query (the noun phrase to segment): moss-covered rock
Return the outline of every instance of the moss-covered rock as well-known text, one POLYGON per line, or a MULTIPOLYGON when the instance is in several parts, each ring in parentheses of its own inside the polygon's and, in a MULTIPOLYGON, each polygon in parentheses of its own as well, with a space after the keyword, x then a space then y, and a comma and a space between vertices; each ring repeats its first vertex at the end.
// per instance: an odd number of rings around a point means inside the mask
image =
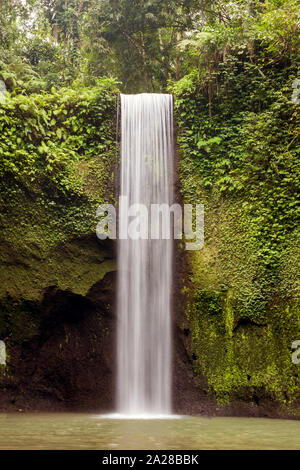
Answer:
POLYGON ((178 171, 183 202, 205 205, 205 236, 203 250, 185 253, 187 265, 184 291, 186 302, 185 318, 181 318, 181 330, 191 332, 186 339, 186 346, 196 378, 207 380, 211 393, 222 403, 229 403, 238 398, 258 404, 264 397, 299 415, 300 385, 300 366, 292 363, 292 342, 300 338, 299 279, 299 231, 297 227, 298 207, 296 188, 299 184, 299 147, 297 143, 299 122, 299 109, 291 100, 292 83, 300 69, 297 61, 280 63, 276 69, 268 68, 265 52, 261 64, 253 63, 247 52, 242 56, 233 52, 228 60, 221 62, 209 76, 196 69, 173 86, 180 158, 178 171), (259 105, 256 98, 258 90, 262 91, 259 105))
POLYGON ((92 286, 103 279, 105 274, 115 270, 113 247, 98 240, 95 231, 97 223, 96 210, 100 203, 114 201, 114 174, 117 153, 115 144, 116 86, 113 80, 104 79, 97 88, 90 89, 79 86, 42 95, 18 96, 7 99, 0 107, 0 125, 1 129, 0 146, 1 162, 0 167, 2 196, 0 218, 1 228, 0 241, 0 337, 10 344, 26 342, 38 332, 40 317, 39 306, 49 286, 85 296, 92 286))
POLYGON ((259 247, 255 239, 255 233, 250 220, 242 209, 240 203, 229 199, 225 200, 216 208, 212 202, 206 199, 205 242, 203 250, 185 253, 189 268, 184 290, 187 301, 186 318, 182 323, 182 331, 187 328, 190 332, 187 347, 195 377, 205 377, 210 391, 220 404, 231 403, 236 400, 242 400, 257 406, 261 400, 268 400, 278 405, 287 414, 299 416, 300 382, 300 368, 292 362, 292 342, 300 338, 300 312, 297 291, 297 274, 293 267, 292 257, 297 258, 298 247, 290 242, 288 250, 282 254, 280 274, 276 283, 264 290, 265 286, 261 279, 261 268, 257 259, 259 247), (290 261, 292 266, 288 277, 287 266, 290 261), (283 283, 288 286, 289 291, 282 290, 283 283))

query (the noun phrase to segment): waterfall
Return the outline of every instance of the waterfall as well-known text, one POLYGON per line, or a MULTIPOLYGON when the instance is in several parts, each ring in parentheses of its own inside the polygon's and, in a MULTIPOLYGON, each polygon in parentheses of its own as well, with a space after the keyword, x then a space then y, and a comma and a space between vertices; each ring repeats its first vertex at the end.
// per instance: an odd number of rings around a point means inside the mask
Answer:
MULTIPOLYGON (((172 240, 161 237, 163 229, 171 229, 170 217, 161 217, 159 227, 159 220, 150 220, 150 204, 172 204, 173 192, 173 118, 172 95, 164 94, 149 94, 127 95, 121 94, 121 149, 120 196, 127 197, 128 205, 142 204, 147 208, 149 216, 149 227, 148 239, 143 233, 139 239, 120 239, 118 243, 118 302, 117 355, 117 411, 124 414, 167 414, 171 412, 171 299, 172 277, 172 240), (160 237, 150 239, 151 232, 159 229, 160 237)), ((120 226, 126 225, 127 211, 120 208, 119 221, 120 226)))

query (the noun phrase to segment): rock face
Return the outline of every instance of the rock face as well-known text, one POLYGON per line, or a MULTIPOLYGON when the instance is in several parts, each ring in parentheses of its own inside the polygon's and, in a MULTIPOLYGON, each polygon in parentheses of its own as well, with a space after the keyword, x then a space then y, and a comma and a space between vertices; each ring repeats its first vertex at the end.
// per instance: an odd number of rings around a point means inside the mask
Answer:
MULTIPOLYGON (((14 176, 8 159, 2 170, 0 182, 3 204, 0 211, 0 338, 6 344, 6 364, 0 364, 0 410, 71 410, 110 411, 114 408, 115 346, 115 331, 116 321, 114 304, 116 269, 114 244, 97 240, 95 230, 98 221, 94 214, 99 203, 113 201, 116 152, 114 141, 115 117, 114 96, 93 94, 88 91, 86 99, 90 100, 85 121, 93 130, 83 150, 80 133, 66 126, 66 115, 73 123, 73 116, 82 111, 80 96, 75 95, 66 106, 64 117, 57 125, 64 127, 65 136, 76 142, 73 153, 45 171, 45 151, 42 147, 30 164, 20 162, 14 176), (100 113, 103 100, 109 106, 100 113), (101 129, 101 135, 94 129, 101 129)), ((292 363, 292 342, 300 338, 299 304, 294 293, 298 273, 297 252, 293 237, 285 239, 286 248, 267 299, 259 262, 262 250, 255 237, 252 216, 243 212, 243 199, 224 197, 220 199, 203 193, 201 183, 183 152, 178 177, 185 197, 189 196, 190 182, 198 202, 205 204, 205 242, 203 250, 188 253, 178 243, 174 267, 173 328, 173 411, 186 414, 300 417, 300 366, 292 363)), ((28 152, 37 151, 43 137, 37 134, 36 127, 27 127, 32 130, 21 138, 19 145, 28 145, 28 152)), ((32 120, 31 112, 20 114, 18 99, 6 112, 18 123, 19 132, 24 128, 22 119, 32 120)), ((64 142, 57 136, 55 155, 65 151, 64 142)), ((54 97, 49 95, 46 110, 51 115, 54 97)), ((35 112, 41 112, 40 97, 27 99, 36 102, 35 112)), ((52 129, 45 129, 43 136, 48 132, 50 142, 54 138, 52 129)), ((62 108, 58 101, 56 111, 62 108)))
MULTIPOLYGON (((195 413, 203 407, 209 398, 217 400, 218 405, 207 408, 214 413, 219 414, 299 418, 300 390, 300 367, 292 362, 292 344, 295 338, 300 337, 300 319, 298 302, 292 298, 285 298, 277 294, 262 310, 261 306, 264 299, 251 296, 252 275, 250 262, 247 258, 247 245, 242 243, 243 233, 239 233, 240 240, 233 245, 227 245, 228 239, 234 240, 236 223, 231 220, 239 214, 232 209, 231 216, 221 222, 216 220, 217 215, 211 210, 207 217, 208 233, 213 226, 215 232, 214 237, 209 237, 202 251, 188 253, 180 249, 177 255, 180 259, 176 267, 176 274, 179 278, 175 303, 177 307, 176 322, 177 328, 176 337, 178 352, 178 369, 186 379, 176 386, 179 391, 183 385, 182 395, 186 392, 185 400, 190 403, 195 413), (239 295, 248 284, 250 293, 247 307, 252 316, 244 314, 239 295), (188 371, 192 371, 193 381, 198 391, 188 397, 190 392, 186 389, 189 379, 187 375, 188 371), (223 258, 227 254, 230 265, 226 265, 223 258), (221 231, 226 232, 227 238, 224 243, 221 231), (259 315, 254 315, 259 308, 259 315)), ((295 274, 291 271, 291 277, 295 274)))
POLYGON ((53 286, 46 288, 40 302, 34 303, 34 311, 39 320, 39 326, 34 329, 31 336, 22 340, 20 330, 17 342, 12 335, 9 341, 9 358, 8 365, 1 375, 0 402, 0 410, 87 410, 100 412, 114 409, 114 390, 115 344, 114 337, 115 319, 113 311, 113 303, 115 287, 115 272, 110 272, 92 286, 85 295, 79 294, 53 286))
MULTIPOLYGON (((299 232, 296 222, 296 200, 294 188, 297 177, 293 169, 298 159, 296 147, 287 160, 283 147, 288 145, 288 132, 281 138, 272 124, 266 132, 267 116, 273 115, 273 106, 280 110, 279 126, 281 130, 291 126, 297 126, 292 106, 276 98, 272 103, 264 102, 264 109, 252 109, 254 118, 249 128, 250 103, 248 91, 236 88, 236 79, 244 77, 242 70, 235 73, 233 81, 227 81, 228 75, 224 68, 214 83, 218 83, 212 114, 204 90, 205 80, 190 76, 190 82, 181 81, 174 88, 175 120, 177 127, 180 156, 177 175, 181 196, 186 203, 204 205, 204 248, 186 253, 183 247, 179 247, 181 262, 176 264, 176 275, 180 277, 179 290, 182 295, 174 304, 184 306, 175 319, 178 329, 177 339, 181 338, 194 378, 200 389, 216 399, 223 412, 273 415, 300 416, 300 367, 292 362, 292 344, 300 335, 299 282, 299 232), (291 180, 283 179, 283 174, 292 175, 291 180), (232 100, 232 96, 239 97, 236 103, 232 100), (261 148, 255 147, 258 142, 263 143, 261 148), (253 145, 247 144, 250 135, 253 145)), ((278 93, 279 80, 276 76, 269 85, 278 93)), ((251 77, 247 74, 247 84, 251 83, 251 77)), ((289 79, 286 73, 284 83, 289 79)))
MULTIPOLYGON (((179 414, 215 416, 239 416, 299 419, 298 377, 296 366, 289 362, 288 336, 297 330, 297 311, 287 310, 285 318, 290 317, 289 326, 291 330, 286 330, 279 311, 272 324, 269 316, 269 327, 239 321, 234 325, 232 334, 228 336, 227 306, 226 302, 219 303, 219 299, 212 291, 210 299, 205 298, 204 305, 198 304, 195 292, 196 284, 189 281, 196 273, 199 265, 191 266, 190 257, 205 257, 205 252, 187 253, 177 245, 175 252, 173 314, 174 318, 173 335, 174 340, 173 353, 173 410, 179 414), (294 399, 291 403, 280 401, 280 394, 286 376, 290 387, 286 387, 286 397, 293 395, 294 399), (269 380, 270 369, 274 373, 269 380), (286 364, 285 370, 282 364, 286 364)), ((202 285, 208 287, 210 279, 203 276, 202 285)), ((205 271, 205 261, 198 272, 205 271)), ((238 319, 238 311, 234 312, 238 319)))
MULTIPOLYGON (((109 412, 115 409, 115 336, 116 318, 114 301, 116 288, 115 247, 109 242, 99 242, 94 234, 84 238, 70 240, 57 246, 57 252, 53 257, 60 260, 59 269, 63 266, 72 266, 72 270, 66 272, 65 277, 59 277, 59 282, 40 287, 38 295, 36 289, 23 290, 24 295, 15 295, 7 281, 7 293, 1 299, 1 336, 7 344, 7 364, 0 366, 0 411, 30 410, 47 411, 76 411, 109 412)), ((208 348, 210 335, 216 326, 220 329, 224 317, 221 311, 208 318, 205 310, 199 316, 199 299, 196 310, 194 304, 190 305, 190 291, 183 289, 189 276, 189 260, 185 253, 176 247, 173 310, 174 314, 173 337, 173 408, 176 413, 227 416, 242 416, 297 417, 297 413, 286 408, 262 387, 242 386, 231 394, 227 403, 220 403, 220 398, 213 392, 209 382, 211 370, 218 372, 217 367, 229 367, 225 349, 222 357, 222 348, 237 347, 239 335, 243 334, 245 342, 250 335, 248 329, 265 327, 240 323, 235 326, 232 337, 228 337, 217 330, 213 336, 215 356, 208 348), (198 365, 209 363, 211 368, 206 376, 198 365), (197 330, 199 335, 197 343, 195 337, 197 330)), ((40 271, 51 280, 57 276, 56 265, 47 261, 40 259, 40 271), (49 267, 43 269, 45 262, 49 267)), ((10 264, 15 270, 15 278, 19 279, 18 270, 23 274, 25 259, 23 263, 10 264)), ((240 375, 248 372, 242 360, 242 352, 237 350, 237 358, 240 362, 240 375)), ((265 356, 272 350, 265 342, 265 337, 262 333, 257 339, 265 349, 265 356)), ((250 367, 254 367, 251 357, 256 350, 249 350, 250 367)), ((218 305, 218 298, 214 297, 214 304, 211 299, 209 305, 218 305)), ((34 286, 34 275, 26 281, 34 286)), ((31 264, 27 251, 26 263, 31 264)), ((19 287, 12 283, 12 289, 19 287)), ((256 364, 258 371, 262 365, 256 364)), ((251 385, 251 376, 247 380, 251 385)))
POLYGON ((12 148, 0 162, 0 184, 2 197, 0 212, 0 340, 6 341, 6 365, 0 365, 0 410, 28 409, 33 410, 105 410, 113 407, 114 330, 115 321, 113 313, 115 258, 113 245, 99 241, 96 236, 96 210, 99 204, 113 201, 114 171, 117 155, 115 143, 115 84, 105 82, 94 88, 71 89, 43 95, 17 96, 3 105, 1 127, 0 146, 1 150, 12 148))

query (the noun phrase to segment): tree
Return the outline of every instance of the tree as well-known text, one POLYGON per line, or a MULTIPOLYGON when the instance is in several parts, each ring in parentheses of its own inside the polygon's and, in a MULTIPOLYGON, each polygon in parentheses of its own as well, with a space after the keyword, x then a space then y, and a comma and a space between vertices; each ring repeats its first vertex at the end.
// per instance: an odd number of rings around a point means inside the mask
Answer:
POLYGON ((88 13, 88 17, 85 26, 85 49, 90 51, 90 66, 94 73, 103 73, 109 67, 111 72, 115 74, 122 80, 125 90, 130 91, 141 89, 145 91, 162 90, 170 76, 175 77, 178 71, 177 50, 177 43, 181 36, 181 32, 192 26, 192 20, 196 2, 188 0, 175 1, 171 0, 166 1, 152 0, 145 1, 137 0, 127 0, 115 1, 103 0, 99 1, 92 0, 88 13), (92 43, 102 44, 103 54, 93 50, 92 43), (107 50, 111 60, 107 64, 107 50), (98 67, 95 65, 98 60, 98 67))

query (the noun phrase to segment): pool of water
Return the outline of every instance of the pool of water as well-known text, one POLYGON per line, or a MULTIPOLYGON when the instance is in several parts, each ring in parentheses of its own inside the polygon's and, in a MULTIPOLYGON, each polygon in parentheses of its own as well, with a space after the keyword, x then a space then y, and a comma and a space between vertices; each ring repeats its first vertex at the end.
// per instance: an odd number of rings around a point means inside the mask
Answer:
POLYGON ((225 418, 183 417, 179 419, 134 419, 121 419, 117 415, 109 418, 87 414, 53 414, 35 413, 25 414, 0 414, 0 449, 104 449, 108 450, 127 449, 175 449, 179 450, 194 449, 200 450, 207 449, 300 449, 300 421, 284 420, 275 420, 259 418, 225 418))

